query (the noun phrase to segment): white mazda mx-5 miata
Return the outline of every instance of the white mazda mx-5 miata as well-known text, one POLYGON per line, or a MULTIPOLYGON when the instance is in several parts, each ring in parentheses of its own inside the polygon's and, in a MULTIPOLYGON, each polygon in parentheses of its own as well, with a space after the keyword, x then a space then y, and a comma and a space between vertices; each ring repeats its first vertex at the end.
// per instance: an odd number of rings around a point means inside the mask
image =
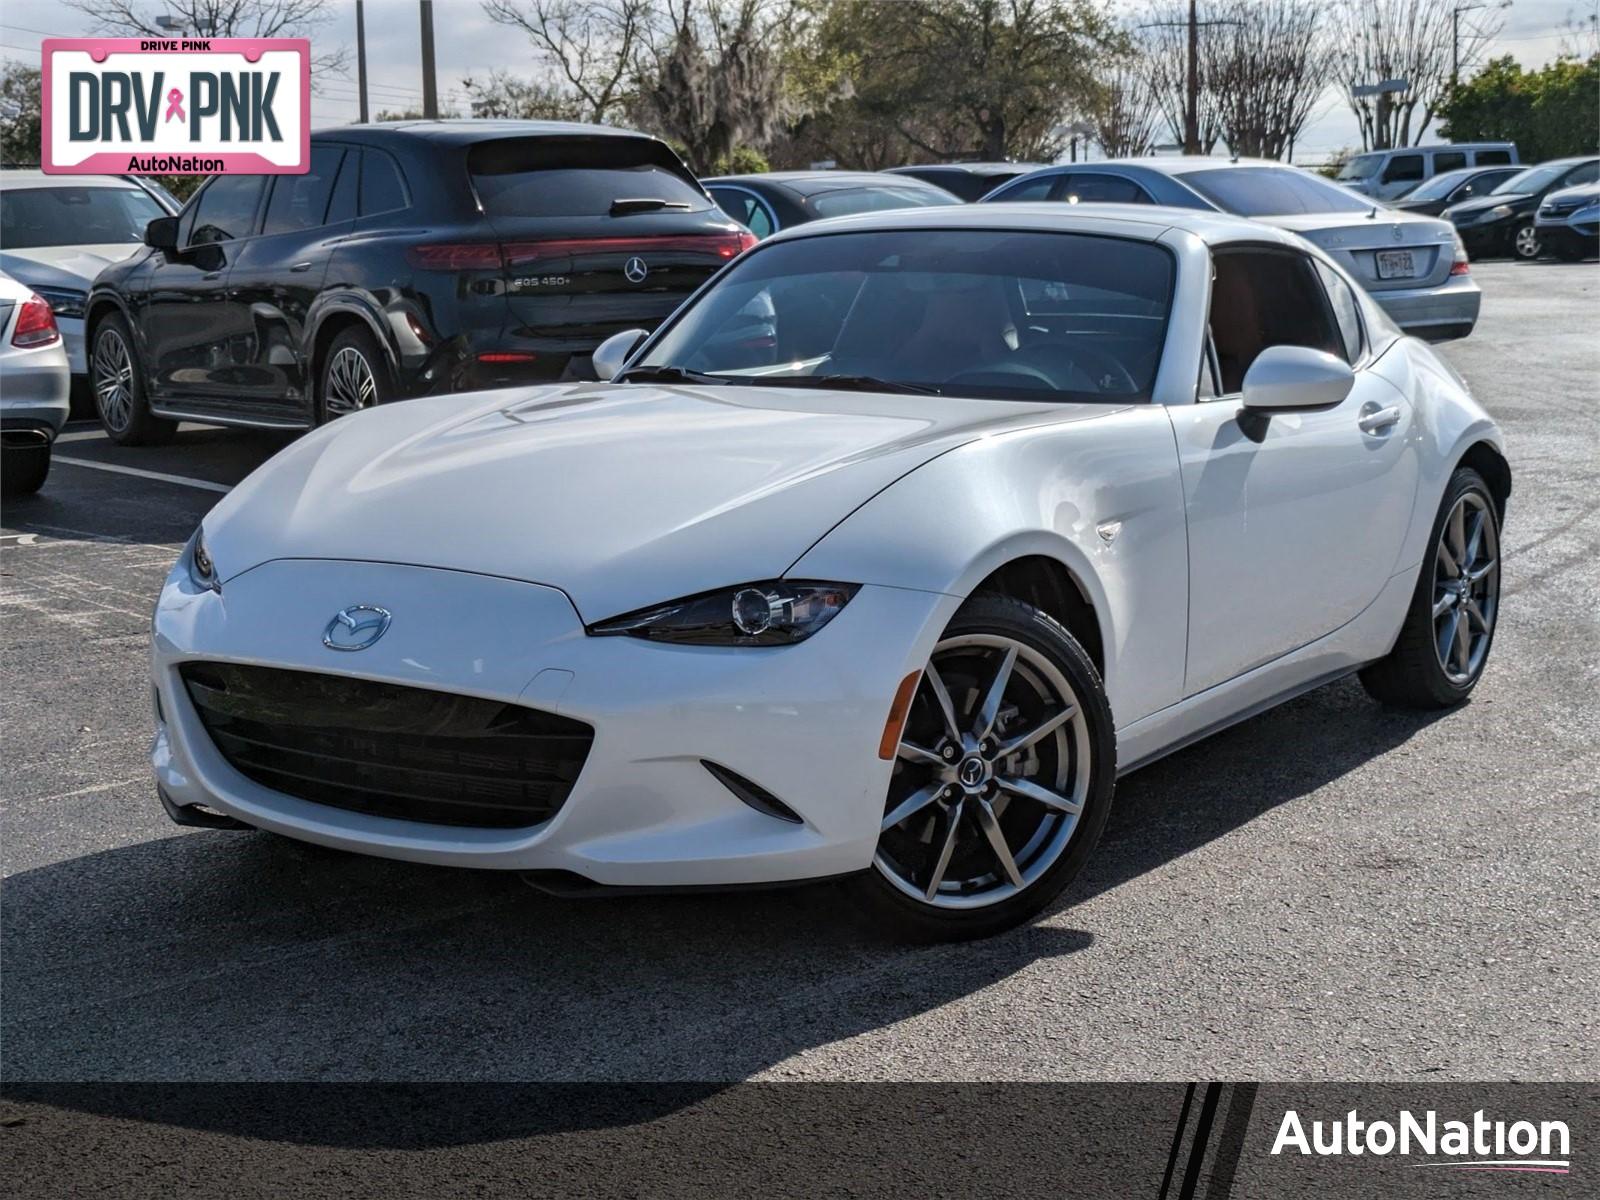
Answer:
MULTIPOLYGON (((759 885, 853 874, 864 901, 926 937, 984 935, 1036 914, 1074 878, 1105 825, 1117 776, 1298 693, 1354 671, 1381 702, 1439 708, 1465 699, 1483 672, 1497 617, 1499 537, 1511 480, 1496 426, 1434 349, 1402 335, 1333 261, 1294 235, 1226 216, 1148 207, 981 206, 872 214, 797 227, 733 261, 654 334, 620 333, 595 352, 601 382, 419 399, 356 414, 316 431, 263 465, 210 513, 164 585, 154 620, 155 771, 163 804, 178 822, 249 827, 390 858, 520 871, 552 889, 759 885)), ((641 256, 648 271, 671 269, 673 247, 641 256)))

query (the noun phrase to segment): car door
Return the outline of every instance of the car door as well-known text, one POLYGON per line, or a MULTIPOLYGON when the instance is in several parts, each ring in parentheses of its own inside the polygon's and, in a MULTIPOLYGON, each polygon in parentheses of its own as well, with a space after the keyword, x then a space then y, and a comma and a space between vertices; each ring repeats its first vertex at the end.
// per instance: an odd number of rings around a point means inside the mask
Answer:
POLYGON ((141 318, 145 353, 156 403, 225 397, 232 389, 235 343, 248 332, 248 311, 228 295, 228 277, 236 257, 255 230, 267 176, 226 175, 215 177, 193 200, 180 220, 177 252, 154 256, 141 318))
POLYGON ((1418 482, 1411 404, 1405 396, 1367 368, 1364 335, 1356 296, 1342 274, 1287 246, 1225 247, 1214 254, 1209 381, 1197 403, 1169 408, 1177 438, 1187 509, 1190 565, 1189 628, 1185 691, 1190 696, 1315 641, 1355 618, 1378 594, 1396 569, 1418 482), (1344 357, 1355 368, 1355 384, 1343 402, 1325 409, 1260 415, 1243 410, 1241 382, 1255 356, 1271 345, 1305 345, 1344 357))
POLYGON ((356 156, 333 144, 314 144, 307 174, 273 176, 259 235, 240 246, 228 280, 229 302, 244 307, 249 325, 235 373, 235 397, 259 406, 263 418, 292 419, 311 416, 306 327, 307 314, 324 281, 336 239, 350 231, 351 220, 328 223, 330 202, 344 159, 349 158, 352 170, 358 169, 356 156))

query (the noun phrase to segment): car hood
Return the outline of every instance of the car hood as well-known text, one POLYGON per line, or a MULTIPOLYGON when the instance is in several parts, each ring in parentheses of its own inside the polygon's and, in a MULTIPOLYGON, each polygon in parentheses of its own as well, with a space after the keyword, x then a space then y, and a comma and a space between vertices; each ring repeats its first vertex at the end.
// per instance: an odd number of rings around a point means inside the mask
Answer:
POLYGON ((1108 415, 1119 406, 1024 403, 770 387, 620 385, 597 383, 410 400, 342 419, 294 443, 256 471, 205 518, 207 544, 224 582, 259 563, 287 557, 396 562, 475 572, 560 587, 588 622, 717 587, 780 576, 831 528, 896 479, 951 448, 1005 429, 1108 415))
POLYGON ((1447 211, 1451 218, 1463 215, 1469 215, 1484 212, 1504 204, 1516 205, 1533 199, 1530 195, 1522 193, 1505 193, 1473 198, 1451 206, 1447 211))
POLYGON ((92 281, 106 266, 129 257, 143 248, 138 242, 105 244, 9 249, 0 252, 0 269, 31 286, 51 286, 71 288, 87 292, 92 281))

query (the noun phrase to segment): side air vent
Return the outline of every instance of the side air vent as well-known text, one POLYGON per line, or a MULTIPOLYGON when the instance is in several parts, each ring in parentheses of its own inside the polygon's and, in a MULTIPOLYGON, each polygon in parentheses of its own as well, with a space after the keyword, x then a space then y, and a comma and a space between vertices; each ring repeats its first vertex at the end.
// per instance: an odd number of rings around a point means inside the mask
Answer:
POLYGON ((804 824, 802 818, 772 794, 751 781, 725 767, 707 760, 701 760, 704 767, 744 804, 763 814, 789 823, 804 824))

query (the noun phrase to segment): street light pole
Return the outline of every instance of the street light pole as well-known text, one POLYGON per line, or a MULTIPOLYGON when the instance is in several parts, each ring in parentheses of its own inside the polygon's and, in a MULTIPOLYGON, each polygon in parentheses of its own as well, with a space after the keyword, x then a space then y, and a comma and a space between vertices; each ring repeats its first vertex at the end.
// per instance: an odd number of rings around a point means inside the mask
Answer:
POLYGON ((1190 0, 1187 25, 1187 69, 1184 141, 1186 155, 1199 155, 1198 74, 1198 25, 1196 0, 1190 0))
POLYGON ((364 0, 355 0, 359 110, 359 121, 364 124, 369 121, 366 52, 364 24, 364 0))
POLYGON ((420 0, 421 40, 421 49, 423 84, 423 118, 431 120, 438 120, 438 113, 434 45, 432 0, 420 0))

